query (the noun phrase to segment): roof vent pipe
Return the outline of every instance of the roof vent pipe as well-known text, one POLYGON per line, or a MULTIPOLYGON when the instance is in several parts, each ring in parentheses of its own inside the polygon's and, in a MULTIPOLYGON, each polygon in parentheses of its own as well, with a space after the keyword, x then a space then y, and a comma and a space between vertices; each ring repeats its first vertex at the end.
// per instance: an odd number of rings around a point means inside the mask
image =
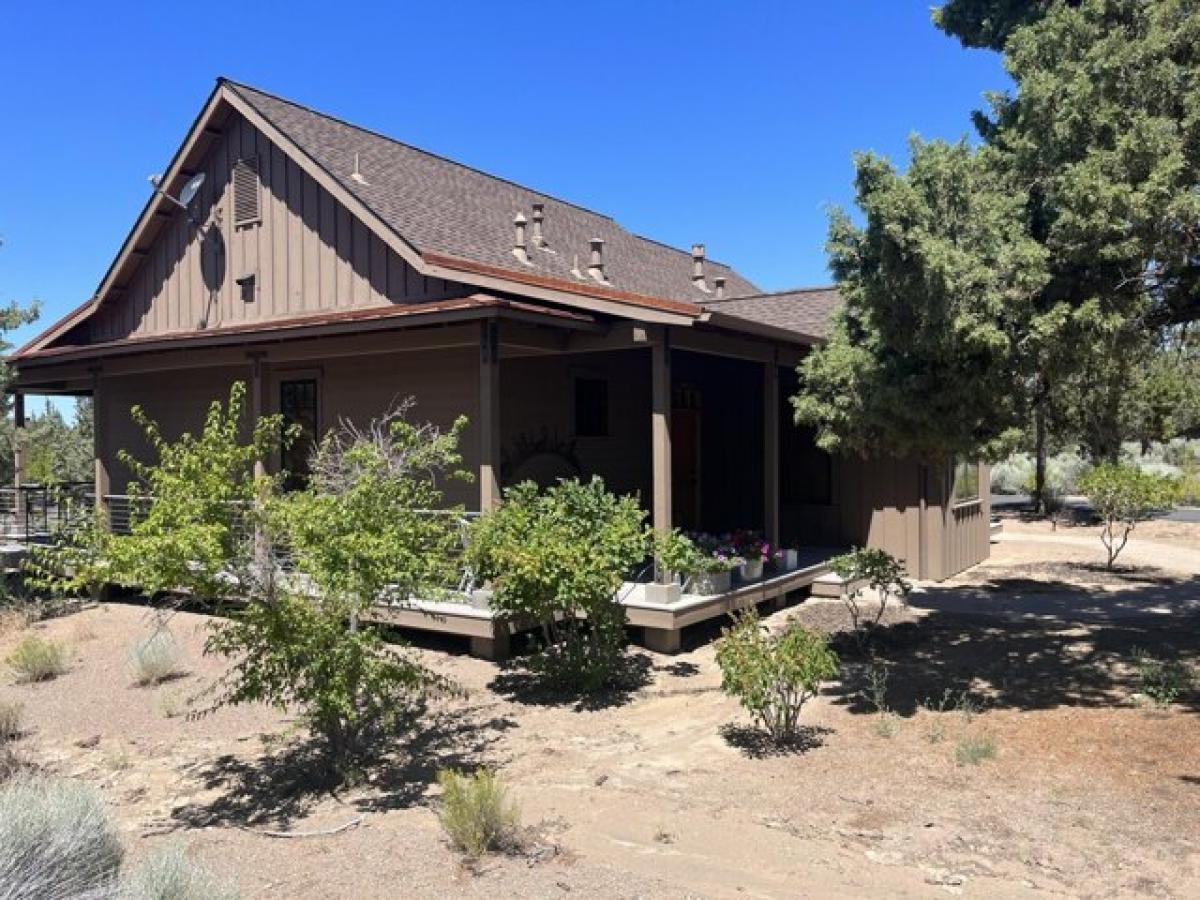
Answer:
POLYGON ((515 229, 515 240, 512 253, 518 260, 527 265, 531 264, 528 255, 526 239, 526 219, 519 211, 514 218, 513 222, 515 229))
POLYGON ((719 276, 714 278, 715 294, 716 299, 724 299, 726 280, 724 277, 719 276))
POLYGON ((705 281, 705 272, 704 268, 705 258, 705 245, 701 244, 693 244, 692 249, 692 279, 694 286, 701 290, 706 292, 709 290, 705 281))
POLYGON ((548 249, 548 243, 545 238, 543 233, 544 213, 544 204, 539 202, 532 204, 532 243, 535 248, 546 250, 548 249))
POLYGON ((594 238, 590 240, 591 256, 588 270, 588 274, 595 280, 602 283, 606 281, 604 271, 603 250, 605 241, 602 239, 594 238))

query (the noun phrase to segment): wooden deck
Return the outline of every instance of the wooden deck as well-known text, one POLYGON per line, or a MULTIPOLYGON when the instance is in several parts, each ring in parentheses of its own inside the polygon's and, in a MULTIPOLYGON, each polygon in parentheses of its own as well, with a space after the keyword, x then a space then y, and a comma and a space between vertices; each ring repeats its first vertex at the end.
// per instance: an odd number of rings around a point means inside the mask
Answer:
MULTIPOLYGON (((627 610, 628 623, 641 630, 644 643, 649 649, 666 653, 679 652, 683 628, 767 602, 782 600, 792 593, 808 589, 819 579, 836 582, 827 560, 840 551, 831 549, 802 550, 798 568, 784 572, 769 572, 761 579, 746 583, 735 583, 730 591, 715 595, 678 593, 675 602, 656 602, 647 595, 654 593, 651 585, 626 583, 617 596, 627 610)), ((513 622, 485 607, 485 592, 480 592, 476 603, 415 600, 403 605, 379 606, 371 617, 374 622, 407 629, 457 635, 468 638, 472 655, 499 660, 508 656, 512 635, 535 627, 534 622, 513 622)))

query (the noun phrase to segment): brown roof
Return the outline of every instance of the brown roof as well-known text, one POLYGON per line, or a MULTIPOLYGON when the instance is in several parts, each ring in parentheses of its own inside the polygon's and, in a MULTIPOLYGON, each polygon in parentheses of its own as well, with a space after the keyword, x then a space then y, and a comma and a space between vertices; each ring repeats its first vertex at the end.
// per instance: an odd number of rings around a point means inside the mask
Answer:
MULTIPOLYGON (((459 260, 502 273, 519 280, 545 279, 587 285, 594 294, 604 290, 590 277, 580 281, 570 272, 576 263, 586 272, 592 238, 604 239, 604 270, 613 292, 700 305, 710 296, 696 288, 691 280, 692 254, 628 232, 612 218, 350 124, 248 86, 226 81, 229 88, 292 140, 345 188, 374 212, 421 255, 459 260), (545 236, 552 253, 532 248, 532 220, 528 232, 532 267, 519 262, 512 253, 515 215, 519 212, 531 221, 531 203, 545 204, 545 236), (356 154, 365 184, 352 178, 356 154)), ((757 287, 727 266, 710 260, 705 264, 709 280, 723 275, 730 293, 753 294, 757 287)))
POLYGON ((841 303, 841 297, 835 286, 794 289, 770 293, 757 293, 718 300, 709 300, 704 303, 706 309, 726 315, 795 332, 822 340, 829 336, 832 313, 841 303))

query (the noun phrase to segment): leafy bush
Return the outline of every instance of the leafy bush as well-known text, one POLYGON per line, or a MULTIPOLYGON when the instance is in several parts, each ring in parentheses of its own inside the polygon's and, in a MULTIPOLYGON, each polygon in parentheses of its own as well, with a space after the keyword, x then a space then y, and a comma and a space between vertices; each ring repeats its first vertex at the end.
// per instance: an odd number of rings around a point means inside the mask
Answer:
POLYGON ((852 630, 861 645, 869 632, 875 628, 882 618, 891 600, 904 604, 913 586, 905 579, 903 565, 887 551, 875 548, 854 548, 850 552, 833 557, 829 563, 834 572, 850 585, 865 581, 866 588, 875 591, 880 604, 873 616, 868 616, 863 607, 865 589, 860 586, 844 593, 843 601, 851 617, 852 630))
POLYGON ((782 743, 796 736, 798 719, 804 704, 818 693, 821 682, 831 679, 838 673, 838 659, 824 636, 793 621, 778 635, 771 635, 760 621, 756 612, 752 610, 737 618, 732 627, 724 629, 715 655, 722 674, 722 690, 738 699, 774 741, 782 743))
POLYGON ((27 683, 51 680, 66 672, 68 667, 68 654, 66 646, 36 634, 29 634, 9 654, 6 661, 13 670, 19 682, 27 683))
POLYGON ((0 745, 19 738, 23 732, 23 719, 24 707, 20 702, 0 700, 0 745))
POLYGON ((669 581, 677 575, 684 575, 699 571, 704 554, 692 539, 677 529, 673 529, 665 533, 654 533, 654 551, 657 573, 660 581, 669 581))
POLYGON ((1095 466, 1081 477, 1080 486, 1102 523, 1101 540, 1107 552, 1107 566, 1111 571, 1118 556, 1125 546, 1137 522, 1147 519, 1154 511, 1174 505, 1178 487, 1173 480, 1144 472, 1130 465, 1105 463, 1095 466))
POLYGON ((956 745, 955 752, 956 761, 961 765, 978 765, 983 761, 992 759, 997 756, 997 747, 994 739, 986 735, 972 735, 968 734, 960 738, 956 745))
POLYGON ((124 880, 120 897, 124 900, 237 900, 239 893, 235 886, 217 877, 207 868, 189 860, 183 846, 173 842, 149 857, 124 880))
POLYGON ((168 628, 161 626, 156 628, 148 637, 135 643, 131 649, 129 656, 130 666, 137 684, 142 686, 156 685, 181 673, 182 669, 179 649, 174 637, 168 628))
POLYGON ((471 857, 478 857, 490 851, 514 849, 519 842, 519 808, 508 796, 507 789, 495 773, 482 768, 470 776, 451 770, 441 770, 438 775, 438 780, 443 789, 440 817, 444 828, 456 846, 471 857))
POLYGON ((1166 660, 1158 658, 1141 648, 1134 648, 1133 653, 1134 665, 1138 674, 1142 693, 1149 697, 1160 708, 1169 707, 1184 692, 1190 688, 1193 682, 1193 675, 1189 667, 1179 660, 1166 660))
POLYGON ((604 688, 618 674, 624 640, 625 609, 614 597, 625 573, 645 557, 649 538, 643 522, 645 515, 634 498, 613 496, 598 477, 588 482, 564 480, 542 493, 531 481, 507 489, 504 504, 476 522, 471 543, 475 572, 494 583, 493 607, 512 616, 540 623, 546 646, 535 656, 531 667, 556 687, 588 693, 604 688))
POLYGON ((43 898, 61 898, 115 896, 116 879, 124 854, 119 834, 99 793, 92 788, 77 782, 24 775, 19 775, 0 786, 0 896, 14 900, 39 900, 43 898))

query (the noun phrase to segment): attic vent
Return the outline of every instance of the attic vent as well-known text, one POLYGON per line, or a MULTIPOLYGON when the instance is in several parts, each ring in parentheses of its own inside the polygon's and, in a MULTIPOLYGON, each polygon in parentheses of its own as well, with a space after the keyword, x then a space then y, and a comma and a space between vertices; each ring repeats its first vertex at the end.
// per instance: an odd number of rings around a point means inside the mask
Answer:
POLYGON ((233 189, 234 227, 240 227, 258 224, 261 220, 260 203, 260 187, 257 156, 238 160, 233 169, 233 189))

